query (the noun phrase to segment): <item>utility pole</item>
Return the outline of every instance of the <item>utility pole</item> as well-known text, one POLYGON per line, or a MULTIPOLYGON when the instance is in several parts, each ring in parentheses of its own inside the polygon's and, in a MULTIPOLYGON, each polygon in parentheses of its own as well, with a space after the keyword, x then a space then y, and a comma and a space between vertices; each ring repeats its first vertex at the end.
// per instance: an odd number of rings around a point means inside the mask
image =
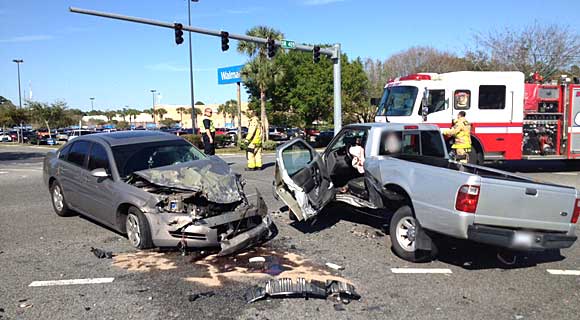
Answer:
POLYGON ((151 89, 150 91, 152 94, 152 111, 153 121, 155 125, 156 128, 157 126, 155 116, 155 95, 156 91, 155 89, 151 89))
MULTIPOLYGON (((334 91, 334 126, 335 134, 339 132, 342 124, 341 119, 341 71, 340 44, 336 44, 330 48, 317 48, 317 52, 330 57, 333 61, 334 91)), ((84 9, 71 7, 69 9, 70 12, 95 16, 150 25, 167 28, 175 30, 175 24, 156 20, 128 16, 117 14, 84 9)), ((293 41, 283 40, 282 41, 251 36, 240 34, 235 34, 227 32, 228 37, 236 40, 252 42, 265 45, 269 44, 278 47, 285 47, 287 44, 292 43, 291 49, 310 52, 314 52, 315 46, 297 44, 293 41)), ((183 26, 181 30, 219 37, 222 37, 225 31, 220 31, 190 26, 183 26)))
MULTIPOLYGON (((18 81, 18 89, 19 105, 19 109, 22 109, 21 96, 21 88, 20 69, 20 64, 23 63, 23 59, 14 59, 13 62, 17 63, 18 81)), ((21 121, 20 125, 18 137, 18 143, 24 142, 22 128, 22 123, 21 121)))
MULTIPOLYGON (((197 116, 195 111, 194 102, 194 84, 193 75, 192 52, 192 43, 191 32, 188 33, 189 47, 189 54, 190 76, 190 93, 192 112, 191 111, 192 129, 192 133, 195 134, 195 130, 197 126, 196 121, 197 116)), ((186 0, 188 3, 188 24, 191 28, 191 2, 198 2, 198 0, 186 0)))
POLYGON ((91 111, 94 111, 94 107, 93 102, 95 98, 94 97, 90 97, 91 105, 91 111))

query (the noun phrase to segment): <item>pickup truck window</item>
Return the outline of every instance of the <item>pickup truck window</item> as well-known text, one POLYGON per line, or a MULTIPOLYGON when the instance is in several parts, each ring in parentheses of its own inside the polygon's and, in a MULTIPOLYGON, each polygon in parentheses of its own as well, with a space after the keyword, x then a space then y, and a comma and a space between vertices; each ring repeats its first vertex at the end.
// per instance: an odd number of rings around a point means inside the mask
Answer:
POLYGON ((430 156, 440 158, 445 158, 445 152, 443 148, 443 144, 441 139, 441 135, 439 131, 421 131, 421 147, 422 155, 426 156, 430 156))
POLYGON ((365 129, 345 129, 340 135, 331 146, 328 147, 329 152, 337 151, 342 148, 346 147, 355 146, 357 139, 360 139, 361 146, 364 148, 366 144, 367 135, 368 131, 365 129))
POLYGON ((403 135, 402 148, 402 154, 409 155, 420 155, 420 145, 419 134, 418 132, 416 133, 406 133, 403 135))
POLYGON ((313 160, 313 156, 309 148, 305 146, 302 142, 298 142, 288 147, 282 151, 282 159, 285 168, 289 176, 292 176, 306 166, 313 160))
POLYGON ((418 88, 413 86, 392 86, 385 89, 378 107, 377 116, 408 116, 412 114, 413 109, 418 93, 418 88))

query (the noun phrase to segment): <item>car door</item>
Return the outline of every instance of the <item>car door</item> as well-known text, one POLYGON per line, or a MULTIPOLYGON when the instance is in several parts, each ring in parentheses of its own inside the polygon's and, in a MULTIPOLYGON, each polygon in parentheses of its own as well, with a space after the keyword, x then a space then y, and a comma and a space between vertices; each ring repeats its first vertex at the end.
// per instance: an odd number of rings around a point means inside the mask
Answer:
POLYGON ((61 184, 67 204, 76 209, 83 211, 82 203, 83 204, 79 191, 82 189, 82 175, 85 167, 85 163, 88 153, 90 145, 89 141, 76 141, 71 145, 66 157, 61 158, 59 162, 59 181, 61 184))
POLYGON ((317 215, 334 197, 334 188, 329 176, 325 165, 319 154, 307 143, 301 139, 294 139, 284 144, 277 149, 276 158, 276 172, 275 183, 276 193, 279 197, 290 209, 300 221, 310 219, 317 215))
POLYGON ((83 174, 82 181, 81 196, 83 200, 86 212, 98 220, 106 224, 115 225, 115 218, 113 212, 114 201, 113 186, 114 182, 111 173, 110 157, 105 146, 99 143, 93 142, 90 149, 87 165, 87 169, 83 174), (104 169, 110 176, 106 178, 95 177, 91 175, 91 171, 97 169, 104 169))

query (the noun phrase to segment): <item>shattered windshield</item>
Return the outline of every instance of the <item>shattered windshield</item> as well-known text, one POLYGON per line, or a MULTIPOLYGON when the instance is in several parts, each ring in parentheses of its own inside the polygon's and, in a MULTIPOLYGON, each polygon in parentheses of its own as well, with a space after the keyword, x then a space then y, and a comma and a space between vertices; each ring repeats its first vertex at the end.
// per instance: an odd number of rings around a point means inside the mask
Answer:
POLYGON ((418 92, 418 88, 413 86, 390 86, 385 89, 378 108, 377 116, 408 116, 412 114, 413 108, 418 92))
POLYGON ((207 158, 203 153, 186 141, 166 141, 159 142, 135 144, 113 147, 112 149, 120 177, 124 178, 136 171, 144 170, 197 160, 207 158))

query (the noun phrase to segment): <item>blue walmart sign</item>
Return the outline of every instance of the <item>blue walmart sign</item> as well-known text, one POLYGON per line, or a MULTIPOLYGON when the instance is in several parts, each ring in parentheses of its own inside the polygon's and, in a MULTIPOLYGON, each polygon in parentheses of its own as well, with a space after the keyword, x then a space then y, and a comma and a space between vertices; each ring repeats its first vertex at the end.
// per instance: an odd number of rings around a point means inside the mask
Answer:
POLYGON ((236 66, 232 66, 228 67, 220 68, 217 69, 218 79, 218 84, 228 84, 240 82, 242 81, 241 76, 241 71, 244 66, 245 65, 240 65, 236 66))

